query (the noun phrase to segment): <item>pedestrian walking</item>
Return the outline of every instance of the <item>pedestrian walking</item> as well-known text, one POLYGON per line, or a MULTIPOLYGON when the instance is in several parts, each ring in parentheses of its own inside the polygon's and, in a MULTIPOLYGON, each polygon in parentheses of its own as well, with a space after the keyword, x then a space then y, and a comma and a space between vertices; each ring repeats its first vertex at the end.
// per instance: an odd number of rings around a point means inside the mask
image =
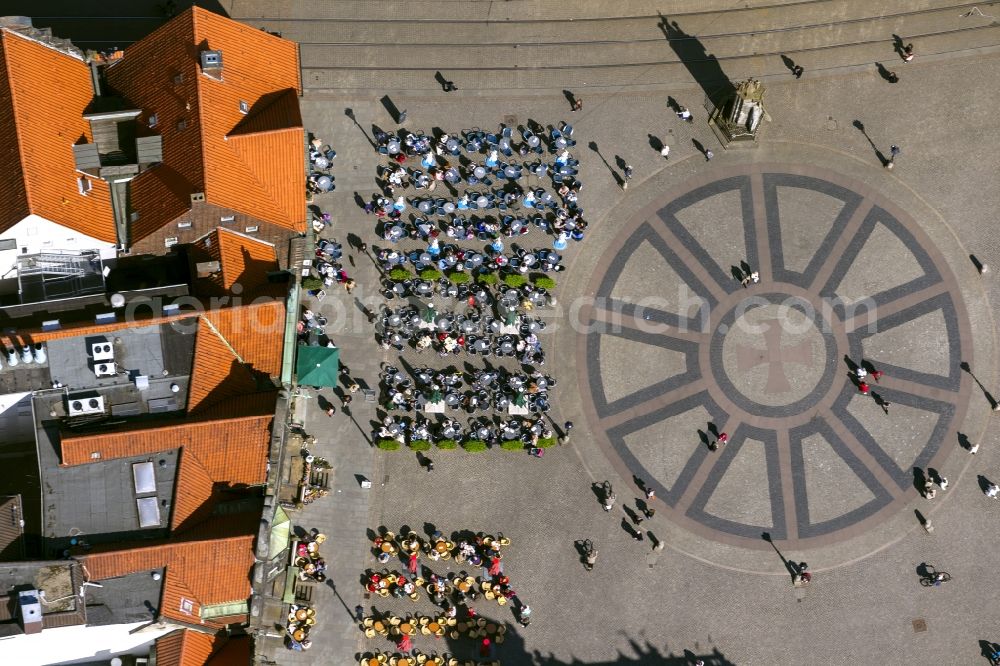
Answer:
POLYGON ((428 473, 432 472, 434 469, 434 464, 432 460, 428 458, 426 460, 425 466, 428 473))
POLYGON ((899 78, 897 74, 893 71, 889 71, 886 75, 886 80, 890 83, 894 84, 898 82, 899 78))
POLYGON ((716 450, 720 445, 724 445, 728 443, 728 434, 722 431, 718 436, 714 442, 710 446, 711 450, 716 450))
POLYGON ((912 61, 915 56, 914 48, 912 42, 903 47, 903 53, 902 55, 904 63, 912 61))
POLYGON ((582 98, 574 96, 573 104, 571 111, 575 112, 583 109, 583 103, 582 98))
POLYGON ((760 282, 759 272, 756 271, 752 271, 745 276, 741 281, 742 288, 746 288, 751 283, 756 284, 760 282))
POLYGON ((990 482, 985 492, 987 497, 996 499, 1000 493, 1000 485, 990 482))
POLYGON ((642 509, 642 512, 647 519, 651 519, 655 513, 655 509, 647 505, 642 509))
POLYGON ((927 499, 934 499, 936 496, 936 491, 932 480, 928 478, 929 479, 925 479, 924 488, 924 497, 927 499))
POLYGON ((976 443, 970 447, 969 452, 970 450, 970 454, 975 455, 977 452, 979 448, 979 444, 978 442, 976 443))
POLYGON ((713 151, 709 149, 705 149, 705 155, 706 161, 711 161, 709 160, 713 159, 714 155, 713 151))
POLYGON ((949 484, 949 482, 947 478, 939 475, 938 480, 938 485, 942 491, 946 491, 949 484))
POLYGON ((884 374, 885 373, 879 370, 873 370, 870 374, 873 379, 877 382, 879 382, 881 378, 884 374))
POLYGON ((343 396, 342 400, 343 404, 343 407, 346 407, 352 403, 353 397, 350 393, 348 393, 343 396))
POLYGON ((792 69, 793 74, 796 79, 800 79, 804 72, 804 68, 800 65, 795 65, 792 69))
POLYGON ((343 282, 346 291, 349 295, 351 293, 356 285, 356 282, 352 279, 348 279, 343 282))
POLYGON ((680 107, 680 110, 676 112, 679 118, 687 122, 693 122, 693 117, 690 111, 685 107, 680 107))
POLYGON ((333 417, 335 413, 335 407, 331 405, 326 411, 327 416, 329 417, 333 417))
POLYGON ((407 117, 407 112, 408 111, 404 110, 399 113, 397 120, 397 124, 402 124, 406 121, 407 117))
POLYGON ((856 376, 859 381, 863 381, 868 375, 868 371, 864 367, 859 365, 856 369, 856 376))
POLYGON ((629 182, 633 175, 633 169, 631 165, 626 164, 623 170, 623 180, 622 187, 623 191, 627 190, 629 182))
POLYGON ((651 500, 653 499, 655 495, 655 491, 651 488, 647 486, 645 489, 645 494, 646 500, 651 500))
POLYGON ((895 145, 890 146, 890 157, 886 165, 886 169, 892 169, 894 165, 894 160, 901 152, 900 148, 895 145))
POLYGON ((604 509, 606 512, 610 512, 616 500, 616 495, 612 492, 605 496, 604 505, 604 509))
POLYGON ((661 156, 666 159, 668 159, 669 158, 670 148, 669 146, 664 144, 660 151, 661 156))

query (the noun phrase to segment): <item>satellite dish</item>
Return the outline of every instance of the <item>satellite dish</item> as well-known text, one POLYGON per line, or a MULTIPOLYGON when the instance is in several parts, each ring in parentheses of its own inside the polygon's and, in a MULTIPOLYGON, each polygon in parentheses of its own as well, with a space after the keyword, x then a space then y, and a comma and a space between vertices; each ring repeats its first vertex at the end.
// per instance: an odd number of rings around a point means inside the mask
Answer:
POLYGON ((115 293, 111 295, 110 300, 111 306, 114 308, 119 308, 124 306, 126 302, 124 296, 120 293, 115 293))

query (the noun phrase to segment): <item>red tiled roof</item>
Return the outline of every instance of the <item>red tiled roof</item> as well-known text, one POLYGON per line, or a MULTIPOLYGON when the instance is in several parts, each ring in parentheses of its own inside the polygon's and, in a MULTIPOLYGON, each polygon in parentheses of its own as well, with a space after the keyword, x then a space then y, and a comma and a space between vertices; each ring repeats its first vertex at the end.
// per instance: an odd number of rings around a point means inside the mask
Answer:
POLYGON ((218 645, 224 642, 224 637, 212 634, 208 634, 197 631, 182 629, 158 638, 155 643, 157 666, 204 666, 218 645))
POLYGON ((194 456, 213 480, 235 484, 256 485, 264 482, 272 413, 264 415, 196 421, 176 421, 168 425, 141 429, 119 430, 110 433, 79 435, 66 434, 61 438, 62 465, 77 465, 182 448, 185 454, 194 456), (93 452, 101 453, 99 458, 90 457, 93 452))
POLYGON ((268 273, 279 269, 274 245, 222 227, 218 227, 193 243, 190 252, 195 261, 207 261, 214 260, 220 262, 220 271, 206 278, 198 278, 196 286, 207 295, 220 295, 233 293, 234 285, 238 285, 239 295, 246 302, 263 295, 277 297, 282 296, 287 289, 284 285, 269 283, 268 273))
POLYGON ((218 538, 201 541, 171 541, 101 552, 93 552, 81 558, 90 580, 97 581, 164 567, 165 575, 160 610, 162 616, 185 622, 221 627, 221 623, 200 619, 201 606, 244 601, 252 594, 248 576, 255 560, 253 549, 254 535, 241 535, 233 537, 218 538))
POLYGON ((107 79, 114 88, 144 110, 143 118, 157 114, 156 130, 163 135, 163 164, 137 177, 133 183, 135 207, 140 216, 131 228, 132 240, 139 240, 176 218, 179 204, 189 207, 189 194, 203 192, 207 201, 296 232, 305 229, 305 201, 304 133, 296 97, 301 90, 297 45, 244 24, 193 6, 125 50, 124 56, 107 67, 107 79), (201 73, 199 53, 203 50, 222 51, 222 81, 201 73), (160 195, 145 197, 140 191, 155 177, 160 194, 166 189, 171 205, 164 206, 160 195), (250 107, 246 116, 240 110, 241 101, 250 107))
POLYGON ((200 317, 196 337, 195 351, 187 405, 188 411, 193 412, 234 396, 255 392, 258 384, 251 372, 234 353, 229 344, 209 322, 206 317, 200 317))
POLYGON ((199 516, 211 511, 212 507, 211 499, 215 489, 215 483, 206 469, 194 455, 186 451, 181 454, 180 464, 176 476, 176 482, 170 528, 173 532, 177 532, 191 522, 195 522, 199 516))
POLYGON ((0 154, 4 165, 0 172, 0 231, 7 230, 32 213, 101 241, 116 242, 116 236, 108 184, 76 170, 72 145, 93 140, 89 122, 82 117, 94 97, 89 67, 83 60, 9 29, 0 32, 0 154), (80 193, 79 178, 90 180, 90 191, 85 195, 80 193))
POLYGON ((252 642, 248 636, 227 637, 223 634, 210 634, 188 629, 183 629, 172 632, 156 640, 156 666, 246 666, 252 662, 252 642))

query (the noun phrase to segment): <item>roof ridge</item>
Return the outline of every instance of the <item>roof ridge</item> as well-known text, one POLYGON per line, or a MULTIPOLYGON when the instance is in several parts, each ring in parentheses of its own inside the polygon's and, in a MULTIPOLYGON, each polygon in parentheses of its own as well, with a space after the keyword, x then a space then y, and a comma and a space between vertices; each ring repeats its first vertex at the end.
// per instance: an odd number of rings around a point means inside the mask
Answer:
POLYGON ((273 248, 276 247, 275 243, 270 242, 263 239, 257 238, 241 232, 217 225, 216 230, 236 236, 244 240, 249 240, 259 244, 268 246, 273 248))
POLYGON ((166 430, 174 430, 181 426, 202 426, 224 422, 246 421, 273 418, 274 414, 266 414, 262 415, 252 415, 232 417, 223 417, 208 419, 188 419, 179 423, 152 427, 127 430, 121 430, 103 433, 90 433, 82 435, 60 437, 64 440, 73 440, 88 439, 93 437, 126 436, 131 436, 137 433, 145 433, 166 430))
POLYGON ((212 321, 208 317, 203 314, 200 318, 224 344, 238 361, 245 366, 245 361, 242 357, 223 335, 218 330, 212 321))

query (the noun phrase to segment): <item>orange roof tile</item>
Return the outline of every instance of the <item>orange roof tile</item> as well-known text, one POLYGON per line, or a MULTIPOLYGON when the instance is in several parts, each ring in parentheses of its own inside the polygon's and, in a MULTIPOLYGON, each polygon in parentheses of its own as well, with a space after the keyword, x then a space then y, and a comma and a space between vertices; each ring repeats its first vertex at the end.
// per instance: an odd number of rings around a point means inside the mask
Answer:
MULTIPOLYGON (((267 376, 278 376, 281 370, 282 346, 280 341, 284 331, 285 319, 285 309, 284 302, 280 300, 269 300, 240 307, 209 311, 203 315, 229 344, 244 362, 257 372, 267 376)), ((196 365, 195 371, 203 370, 196 365)))
POLYGON ((160 610, 161 615, 184 622, 198 622, 210 626, 221 626, 217 622, 200 620, 201 606, 247 600, 251 593, 250 570, 255 560, 253 549, 254 535, 241 535, 236 537, 218 538, 201 541, 172 541, 101 552, 93 552, 81 558, 90 580, 102 580, 165 567, 165 575, 160 610))
POLYGON ((203 666, 208 663, 210 657, 217 647, 225 642, 225 637, 191 630, 182 629, 158 638, 155 643, 156 655, 156 665, 161 666, 203 666))
POLYGON ((253 655, 252 652, 253 642, 249 636, 233 636, 211 657, 207 666, 245 666, 251 663, 253 655))
POLYGON ((35 214, 96 239, 112 243, 117 240, 111 205, 110 189, 107 183, 76 170, 72 145, 93 140, 89 122, 82 116, 94 97, 89 67, 82 59, 9 29, 2 29, 0 34, 0 150, 4 150, 4 167, 0 172, 0 231, 9 229, 30 213, 35 214), (90 191, 85 195, 80 193, 79 178, 90 180, 90 191))
POLYGON ((198 278, 199 286, 207 295, 220 295, 232 293, 235 285, 240 285, 235 289, 245 302, 262 295, 277 297, 283 295, 287 288, 283 285, 269 283, 267 273, 278 270, 279 266, 273 244, 222 227, 218 227, 192 244, 191 252, 196 261, 214 260, 220 262, 220 271, 206 278, 198 278))
POLYGON ((126 49, 123 57, 107 66, 108 83, 144 110, 144 118, 155 112, 158 121, 155 129, 163 136, 163 165, 140 175, 133 183, 138 221, 131 228, 132 240, 140 239, 178 217, 172 207, 157 208, 158 197, 144 197, 141 193, 148 179, 159 178, 173 200, 181 202, 192 193, 203 192, 207 201, 296 232, 305 229, 305 203, 304 132, 296 98, 301 89, 297 44, 194 6, 126 49), (201 73, 199 52, 205 50, 222 50, 223 72, 221 81, 201 73), (250 107, 246 116, 241 112, 241 101, 250 107), (156 174, 166 167, 168 174, 156 174))
POLYGON ((257 382, 246 365, 238 358, 229 344, 208 321, 207 317, 200 317, 196 337, 194 358, 187 405, 188 412, 194 412, 217 403, 229 397, 256 392, 257 382))
POLYGON ((182 448, 185 454, 193 455, 215 481, 234 484, 256 485, 264 482, 271 423, 273 414, 196 421, 176 421, 166 425, 142 429, 120 430, 104 434, 64 435, 61 440, 62 465, 77 465, 182 448), (90 457, 93 452, 101 453, 99 458, 90 457))
POLYGON ((189 523, 195 522, 198 516, 212 510, 211 499, 214 493, 215 484, 208 472, 196 457, 185 450, 181 455, 180 465, 176 474, 176 482, 170 527, 173 532, 179 531, 189 523))

